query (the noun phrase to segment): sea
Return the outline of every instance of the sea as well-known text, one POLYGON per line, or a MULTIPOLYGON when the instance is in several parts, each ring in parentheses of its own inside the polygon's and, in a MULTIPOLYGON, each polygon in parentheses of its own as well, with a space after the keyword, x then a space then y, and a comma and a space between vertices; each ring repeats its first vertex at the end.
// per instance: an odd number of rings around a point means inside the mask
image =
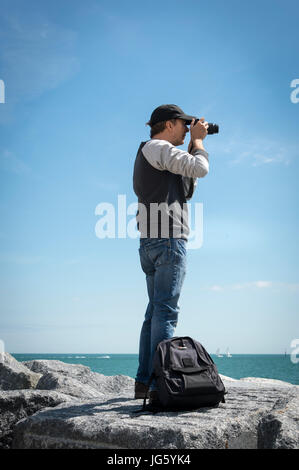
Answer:
MULTIPOLYGON (((222 375, 237 379, 248 377, 255 377, 275 379, 281 380, 289 383, 299 385, 299 363, 294 363, 294 359, 290 355, 244 354, 232 354, 230 358, 225 355, 222 358, 212 354, 211 356, 218 368, 218 372, 222 375)), ((138 365, 138 354, 112 354, 108 353, 88 354, 21 354, 10 353, 15 359, 22 362, 41 359, 48 360, 58 360, 70 364, 80 364, 88 367, 94 372, 100 373, 107 376, 118 375, 126 375, 135 378, 138 365)))

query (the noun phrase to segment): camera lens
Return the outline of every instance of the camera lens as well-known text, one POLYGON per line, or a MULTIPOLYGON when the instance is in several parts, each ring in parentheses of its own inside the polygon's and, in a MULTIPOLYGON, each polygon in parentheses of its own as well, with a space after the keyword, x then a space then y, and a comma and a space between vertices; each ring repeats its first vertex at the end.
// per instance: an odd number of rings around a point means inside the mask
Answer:
MULTIPOLYGON (((207 134, 214 134, 219 133, 219 126, 216 124, 212 123, 208 123, 208 130, 207 134)), ((195 119, 194 125, 196 125, 196 124, 199 120, 200 119, 195 119)))
POLYGON ((217 124, 209 123, 208 122, 209 127, 208 128, 208 134, 214 134, 219 133, 219 126, 217 124))

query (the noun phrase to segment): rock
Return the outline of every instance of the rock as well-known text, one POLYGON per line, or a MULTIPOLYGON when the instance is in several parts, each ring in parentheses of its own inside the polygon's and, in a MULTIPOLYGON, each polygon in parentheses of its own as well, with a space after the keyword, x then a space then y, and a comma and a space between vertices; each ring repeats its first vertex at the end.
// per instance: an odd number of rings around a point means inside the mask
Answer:
POLYGON ((225 380, 231 382, 238 382, 238 380, 233 378, 228 377, 221 374, 219 374, 223 382, 225 380))
MULTIPOLYGON (((9 448, 12 440, 13 430, 14 426, 20 419, 25 418, 35 413, 41 409, 47 407, 54 407, 64 402, 70 402, 71 400, 69 396, 52 391, 22 390, 18 390, 16 391, 0 391, 0 448, 9 448)), ((72 399, 73 403, 76 399, 72 399)))
POLYGON ((2 367, 5 387, 15 387, 16 376, 27 373, 36 375, 39 379, 35 390, 0 391, 0 446, 8 448, 13 438, 12 447, 16 449, 78 448, 135 449, 210 449, 233 448, 299 448, 298 416, 299 400, 299 387, 282 381, 249 377, 239 380, 221 376, 228 392, 225 405, 221 403, 217 408, 204 408, 192 411, 148 413, 133 413, 141 408, 143 400, 134 400, 134 379, 121 375, 108 377, 91 371, 88 367, 55 361, 39 360, 19 364, 6 353, 6 365, 2 367))
POLYGON ((76 379, 72 377, 68 377, 54 372, 44 374, 37 385, 37 389, 46 390, 55 390, 73 397, 96 398, 103 398, 105 397, 104 393, 88 384, 82 384, 76 379))
POLYGON ((249 386, 252 384, 256 387, 262 386, 263 387, 270 387, 274 388, 278 387, 291 388, 297 387, 299 390, 299 385, 295 385, 287 382, 275 379, 248 377, 237 379, 231 378, 220 374, 221 380, 227 385, 233 385, 232 382, 239 387, 244 387, 249 386))
POLYGON ((249 383, 250 382, 254 383, 255 386, 264 386, 275 387, 279 386, 284 387, 298 387, 299 389, 299 386, 294 385, 281 380, 264 378, 249 377, 245 377, 240 379, 240 382, 245 382, 249 383))
POLYGON ((299 445, 299 397, 298 395, 290 400, 281 400, 279 408, 276 405, 271 413, 263 417, 258 427, 258 438, 259 448, 284 449, 298 449, 299 445))
POLYGON ((36 385, 41 377, 41 374, 36 373, 27 368, 26 366, 19 362, 12 356, 9 353, 5 352, 0 354, 0 390, 8 390, 27 389, 31 389, 36 387, 36 385))
POLYGON ((122 395, 108 397, 104 400, 85 400, 79 403, 61 404, 51 409, 45 409, 21 421, 16 425, 13 445, 14 449, 33 448, 41 448, 100 449, 197 449, 248 448, 299 448, 298 423, 298 387, 283 383, 275 386, 263 386, 259 383, 232 380, 226 380, 227 393, 225 403, 216 408, 204 408, 192 411, 150 413, 146 412, 138 414, 133 412, 141 408, 142 400, 132 400, 133 390, 126 389, 122 395))
POLYGON ((70 376, 78 378, 83 377, 90 371, 89 367, 78 364, 70 364, 57 360, 33 360, 27 361, 22 363, 28 368, 33 371, 37 373, 44 374, 50 372, 55 372, 63 375, 70 376))
POLYGON ((90 368, 82 365, 67 364, 60 361, 41 360, 30 361, 25 363, 27 367, 36 372, 44 374, 37 384, 36 388, 44 390, 54 390, 76 397, 83 398, 102 398, 112 394, 116 396, 126 390, 132 391, 134 384, 134 379, 123 375, 112 376, 108 376, 90 371, 90 368))
MULTIPOLYGON (((134 380, 132 378, 124 376, 115 376, 107 377, 101 374, 91 372, 90 368, 81 365, 67 364, 60 361, 42 360, 19 363, 9 355, 6 356, 6 370, 8 362, 11 365, 9 369, 10 374, 6 373, 6 387, 13 387, 17 389, 16 384, 15 375, 11 373, 11 370, 21 373, 27 377, 35 377, 36 391, 24 391, 2 392, 0 399, 1 410, 0 431, 0 443, 2 440, 2 447, 10 444, 14 425, 21 419, 29 416, 46 407, 54 407, 63 402, 77 402, 81 400, 96 399, 98 403, 106 399, 112 395, 116 396, 125 390, 132 392, 134 380)), ((21 384, 19 378, 18 388, 21 384)))

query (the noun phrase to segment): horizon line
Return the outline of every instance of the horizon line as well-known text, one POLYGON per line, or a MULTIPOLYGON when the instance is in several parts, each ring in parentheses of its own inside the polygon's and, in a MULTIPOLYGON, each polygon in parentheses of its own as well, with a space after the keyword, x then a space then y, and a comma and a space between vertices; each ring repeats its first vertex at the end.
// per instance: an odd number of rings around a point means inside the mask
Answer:
MULTIPOLYGON (((37 354, 56 355, 66 354, 75 355, 75 354, 82 355, 93 355, 97 354, 104 355, 122 354, 133 355, 139 355, 139 353, 138 352, 134 353, 118 352, 115 353, 111 352, 106 352, 102 353, 98 352, 91 353, 83 352, 69 353, 71 352, 59 352, 55 353, 51 352, 41 352, 37 353, 29 352, 11 352, 8 354, 18 354, 39 355, 37 354)), ((281 353, 248 353, 250 352, 242 353, 232 353, 230 350, 230 354, 239 355, 291 355, 291 354, 287 352, 281 353)), ((225 352, 223 352, 219 354, 223 354, 223 357, 227 357, 225 352)), ((216 356, 218 357, 216 353, 208 353, 211 355, 216 356)), ((3 351, 6 352, 10 352, 8 351, 3 351)))

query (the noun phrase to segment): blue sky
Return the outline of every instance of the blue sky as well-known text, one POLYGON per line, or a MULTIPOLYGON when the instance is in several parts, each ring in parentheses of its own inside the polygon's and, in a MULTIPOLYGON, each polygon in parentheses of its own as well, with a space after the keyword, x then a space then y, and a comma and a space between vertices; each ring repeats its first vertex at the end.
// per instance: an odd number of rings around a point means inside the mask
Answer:
POLYGON ((5 84, 5 103, 0 103, 0 217, 0 283, 1 305, 0 335, 8 352, 78 352, 137 353, 140 331, 147 302, 145 279, 139 263, 137 239, 98 239, 95 233, 97 205, 102 202, 117 204, 118 194, 126 195, 127 205, 137 201, 131 185, 133 166, 139 142, 149 139, 149 131, 145 124, 154 108, 162 103, 177 103, 187 113, 201 116, 220 125, 220 134, 206 137, 205 145, 210 157, 210 173, 199 181, 193 201, 203 203, 203 246, 198 250, 188 250, 188 270, 180 301, 181 310, 176 335, 189 335, 201 342, 211 353, 229 346, 232 353, 284 353, 294 338, 299 338, 298 208, 299 144, 299 105, 291 102, 291 81, 299 77, 298 53, 298 1, 263 0, 247 2, 215 0, 211 3, 200 1, 127 2, 119 1, 8 1, 0 0, 0 78, 5 84))

